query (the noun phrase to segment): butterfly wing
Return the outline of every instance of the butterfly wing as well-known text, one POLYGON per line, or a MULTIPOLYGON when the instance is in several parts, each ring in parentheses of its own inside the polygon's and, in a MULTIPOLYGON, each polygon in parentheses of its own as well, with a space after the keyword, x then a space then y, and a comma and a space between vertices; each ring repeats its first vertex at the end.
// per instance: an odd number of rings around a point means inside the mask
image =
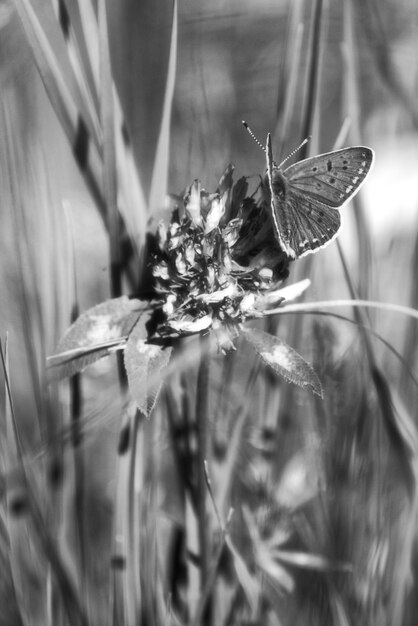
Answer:
POLYGON ((271 197, 270 205, 277 238, 282 249, 292 258, 298 258, 314 252, 319 248, 323 247, 335 238, 339 230, 341 222, 338 209, 356 194, 366 177, 374 160, 374 152, 368 147, 352 147, 316 156, 299 162, 287 168, 282 172, 274 163, 272 152, 270 135, 268 135, 266 149, 268 178, 271 197))
POLYGON ((270 133, 266 142, 267 171, 270 195, 269 200, 276 238, 282 248, 290 258, 294 259, 314 252, 328 243, 336 236, 340 227, 340 213, 315 197, 308 192, 302 192, 292 185, 283 172, 274 164, 270 133))
POLYGON ((374 152, 369 148, 360 146, 347 148, 327 153, 303 160, 286 168, 283 173, 292 189, 306 195, 311 199, 314 198, 330 207, 339 208, 356 194, 364 181, 372 165, 374 158, 374 152))
POLYGON ((287 228, 283 237, 285 241, 284 249, 291 258, 299 258, 315 252, 329 243, 337 236, 341 225, 341 220, 339 211, 308 195, 303 195, 289 187, 283 202, 274 202, 273 209, 280 229, 287 228), (287 214, 287 218, 283 219, 287 214))

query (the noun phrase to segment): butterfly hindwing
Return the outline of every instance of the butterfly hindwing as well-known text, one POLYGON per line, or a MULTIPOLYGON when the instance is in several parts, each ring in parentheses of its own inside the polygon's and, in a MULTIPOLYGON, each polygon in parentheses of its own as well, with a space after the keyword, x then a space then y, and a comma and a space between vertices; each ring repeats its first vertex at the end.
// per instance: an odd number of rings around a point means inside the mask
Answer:
POLYGON ((319 248, 323 247, 333 240, 337 235, 341 225, 340 212, 322 203, 314 197, 305 198, 291 189, 289 189, 286 204, 291 207, 292 215, 291 226, 288 232, 288 242, 287 247, 291 249, 294 253, 293 258, 298 258, 314 252, 319 248))

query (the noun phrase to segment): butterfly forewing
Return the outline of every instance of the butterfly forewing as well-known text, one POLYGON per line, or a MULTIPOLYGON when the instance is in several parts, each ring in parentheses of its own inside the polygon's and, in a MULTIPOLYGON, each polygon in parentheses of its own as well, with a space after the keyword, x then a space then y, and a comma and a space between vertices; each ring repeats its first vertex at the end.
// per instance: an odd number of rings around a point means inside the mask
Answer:
POLYGON ((320 201, 336 208, 340 207, 357 192, 367 176, 373 161, 373 151, 366 147, 350 147, 303 160, 285 169, 283 173, 292 187, 292 188, 308 195, 317 197, 320 201))
POLYGON ((287 168, 283 171, 274 164, 270 135, 268 135, 266 149, 271 211, 277 239, 283 250, 292 258, 297 258, 316 251, 334 239, 340 229, 340 215, 338 209, 356 193, 365 179, 373 162, 374 155, 372 150, 366 147, 351 147, 305 159, 287 168))

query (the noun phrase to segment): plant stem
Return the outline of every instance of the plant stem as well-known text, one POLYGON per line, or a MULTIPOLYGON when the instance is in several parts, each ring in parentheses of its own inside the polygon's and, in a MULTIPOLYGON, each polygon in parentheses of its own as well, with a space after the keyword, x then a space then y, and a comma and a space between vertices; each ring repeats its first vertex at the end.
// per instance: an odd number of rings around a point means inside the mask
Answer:
POLYGON ((208 401, 209 391, 209 377, 210 361, 208 346, 209 340, 208 336, 201 335, 200 344, 201 351, 197 382, 196 405, 197 447, 197 505, 200 558, 201 575, 200 584, 201 590, 205 589, 208 578, 209 566, 209 536, 207 520, 207 509, 206 505, 207 497, 207 488, 204 461, 207 460, 208 446, 208 431, 209 409, 208 401))

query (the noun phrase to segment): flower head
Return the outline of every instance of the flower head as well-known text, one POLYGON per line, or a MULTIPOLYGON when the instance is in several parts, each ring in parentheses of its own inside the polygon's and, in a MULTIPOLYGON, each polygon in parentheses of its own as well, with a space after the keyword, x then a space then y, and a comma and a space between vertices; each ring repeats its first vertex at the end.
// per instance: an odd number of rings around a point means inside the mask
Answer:
POLYGON ((202 188, 199 181, 195 180, 175 206, 168 227, 163 224, 159 225, 151 261, 155 292, 161 304, 157 334, 187 334, 202 331, 221 324, 232 325, 260 315, 260 307, 266 306, 265 296, 275 290, 288 273, 289 259, 275 240, 269 214, 264 205, 263 195, 259 193, 259 198, 247 197, 248 185, 246 178, 241 178, 234 186, 232 178, 233 167, 229 166, 221 179, 217 190, 210 194, 202 188))

